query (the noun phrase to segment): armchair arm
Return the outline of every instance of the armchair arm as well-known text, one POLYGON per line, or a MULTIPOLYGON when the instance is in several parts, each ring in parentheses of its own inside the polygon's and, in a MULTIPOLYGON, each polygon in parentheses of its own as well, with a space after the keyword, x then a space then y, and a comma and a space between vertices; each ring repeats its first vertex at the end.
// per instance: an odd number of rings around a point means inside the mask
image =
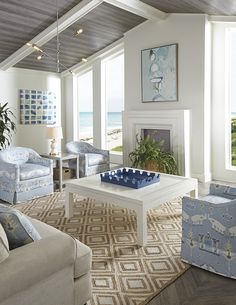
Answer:
POLYGON ((93 147, 92 148, 89 152, 94 153, 101 154, 105 156, 109 156, 109 150, 100 149, 93 147))
POLYGON ((212 183, 211 185, 210 183, 210 194, 213 195, 227 198, 232 200, 236 199, 236 189, 235 187, 231 187, 226 185, 221 185, 212 183))
POLYGON ((30 163, 41 165, 47 167, 51 168, 50 169, 51 174, 53 171, 53 160, 46 158, 44 158, 38 155, 30 155, 30 156, 27 162, 30 163))
POLYGON ((14 164, 0 161, 0 179, 3 180, 11 180, 16 182, 20 180, 19 177, 19 166, 18 164, 14 164))

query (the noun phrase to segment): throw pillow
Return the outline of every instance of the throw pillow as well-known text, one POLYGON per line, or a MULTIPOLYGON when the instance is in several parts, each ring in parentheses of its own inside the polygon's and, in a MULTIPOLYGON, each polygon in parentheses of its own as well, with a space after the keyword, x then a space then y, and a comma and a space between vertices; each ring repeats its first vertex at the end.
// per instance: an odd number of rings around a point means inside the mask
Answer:
POLYGON ((0 263, 4 261, 9 255, 9 246, 6 234, 3 228, 0 223, 0 263))
POLYGON ((41 238, 39 234, 30 221, 26 216, 19 211, 13 208, 5 206, 1 204, 0 205, 0 222, 2 225, 6 233, 8 239, 10 251, 11 250, 21 246, 25 245, 41 238))

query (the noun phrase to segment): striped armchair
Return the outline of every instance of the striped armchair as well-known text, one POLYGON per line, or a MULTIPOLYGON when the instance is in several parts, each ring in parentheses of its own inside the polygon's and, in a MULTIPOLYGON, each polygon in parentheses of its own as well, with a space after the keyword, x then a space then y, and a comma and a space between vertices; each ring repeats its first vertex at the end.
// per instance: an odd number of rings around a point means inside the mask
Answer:
POLYGON ((210 184, 210 194, 199 199, 195 199, 187 197, 183 197, 182 206, 182 234, 181 257, 183 261, 215 273, 236 279, 236 188, 215 184, 210 184))

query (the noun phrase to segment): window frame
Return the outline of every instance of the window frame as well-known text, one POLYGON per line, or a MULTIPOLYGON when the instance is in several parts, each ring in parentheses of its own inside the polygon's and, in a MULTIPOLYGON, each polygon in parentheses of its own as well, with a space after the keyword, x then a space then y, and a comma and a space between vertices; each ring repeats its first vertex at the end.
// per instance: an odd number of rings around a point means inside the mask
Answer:
POLYGON ((226 124, 225 143, 225 168, 228 170, 232 170, 236 171, 236 166, 232 165, 232 146, 231 125, 231 121, 232 117, 231 114, 232 102, 231 98, 232 82, 232 77, 231 79, 232 71, 232 35, 234 32, 236 36, 236 27, 230 27, 230 26, 225 29, 225 90, 225 120, 226 124))
MULTIPOLYGON (((123 48, 107 56, 104 56, 101 61, 101 79, 102 93, 101 97, 103 106, 104 112, 105 132, 103 136, 102 134, 104 146, 103 147, 104 149, 108 149, 107 146, 107 116, 108 110, 107 112, 106 92, 106 65, 109 61, 114 59, 122 55, 124 56, 124 50, 123 48)), ((121 158, 123 158, 123 150, 121 153, 117 153, 110 150, 110 154, 112 158, 114 163, 120 163, 121 162, 121 158)), ((122 133, 123 131, 123 125, 122 127, 122 133)))

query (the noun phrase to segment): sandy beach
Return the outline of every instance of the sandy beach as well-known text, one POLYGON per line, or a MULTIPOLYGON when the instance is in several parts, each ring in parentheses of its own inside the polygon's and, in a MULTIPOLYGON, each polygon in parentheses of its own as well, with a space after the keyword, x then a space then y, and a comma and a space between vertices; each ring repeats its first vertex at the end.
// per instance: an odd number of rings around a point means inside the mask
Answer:
MULTIPOLYGON (((112 148, 119 147, 117 146, 122 146, 122 129, 112 129, 107 132, 107 149, 112 150, 112 148)), ((88 134, 83 134, 80 138, 81 141, 85 141, 91 144, 92 144, 93 140, 93 138, 88 134)))

